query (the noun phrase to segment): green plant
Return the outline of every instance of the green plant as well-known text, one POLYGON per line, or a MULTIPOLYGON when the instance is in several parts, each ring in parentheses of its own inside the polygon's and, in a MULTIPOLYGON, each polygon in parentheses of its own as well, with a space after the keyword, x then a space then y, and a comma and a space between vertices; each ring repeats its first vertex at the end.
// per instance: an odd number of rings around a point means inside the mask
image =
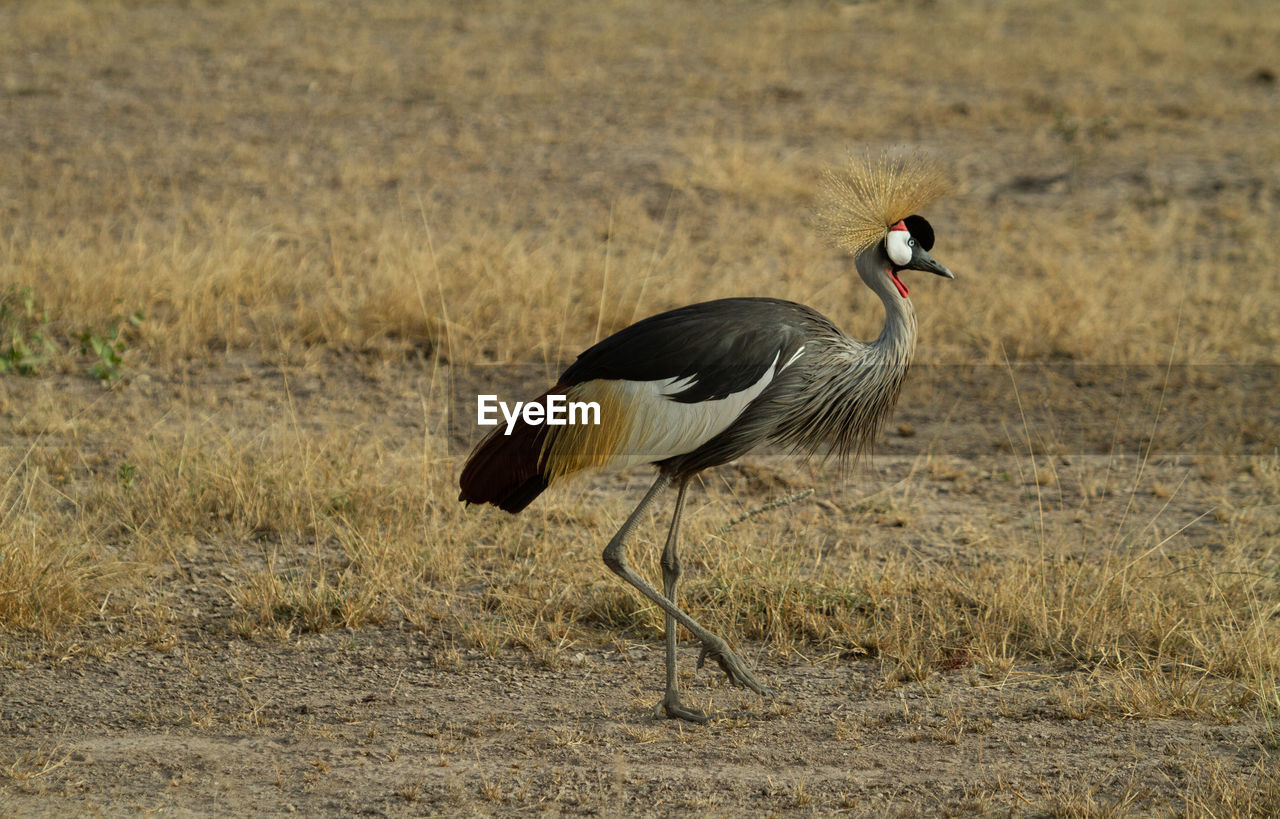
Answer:
MULTIPOLYGON (((91 373, 100 380, 119 380, 123 374, 125 343, 122 333, 123 321, 118 317, 111 322, 106 334, 99 334, 87 328, 80 336, 81 348, 82 353, 96 355, 98 359, 91 369, 91 373)), ((137 310, 122 320, 133 327, 139 327, 145 319, 144 311, 137 310)))
POLYGON ((57 348, 46 336, 43 329, 49 322, 47 312, 37 308, 32 288, 24 286, 7 290, 0 299, 0 338, 3 345, 0 349, 0 373, 12 372, 21 375, 35 375, 57 348))

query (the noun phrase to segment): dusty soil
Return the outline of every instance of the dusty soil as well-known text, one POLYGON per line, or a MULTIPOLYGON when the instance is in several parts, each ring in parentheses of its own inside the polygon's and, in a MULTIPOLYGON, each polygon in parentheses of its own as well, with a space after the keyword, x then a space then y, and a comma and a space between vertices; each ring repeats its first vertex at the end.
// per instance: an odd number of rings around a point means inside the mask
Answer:
MULTIPOLYGON (((693 671, 694 646, 681 651, 689 700, 722 716, 704 727, 658 718, 650 711, 660 695, 662 652, 658 643, 589 632, 551 663, 516 649, 491 657, 462 641, 445 623, 421 630, 402 620, 354 630, 247 639, 235 635, 228 587, 239 577, 224 544, 208 543, 182 557, 156 583, 178 616, 174 635, 147 644, 121 632, 121 616, 105 617, 57 640, 9 635, 8 663, 0 672, 0 745, 7 749, 4 812, 15 816, 99 812, 378 814, 624 813, 665 814, 686 809, 723 814, 848 811, 857 814, 1012 811, 1087 814, 1108 806, 1128 810, 1182 810, 1190 793, 1211 801, 1215 782, 1247 782, 1274 759, 1265 725, 1245 716, 1222 720, 1136 717, 1075 705, 1069 691, 1089 675, 1021 665, 996 674, 962 662, 921 682, 896 680, 872 657, 805 657, 739 644, 777 696, 764 699, 726 687, 717 671, 693 671)), ((229 412, 242 424, 276 416, 287 403, 308 430, 367 422, 374 435, 420 437, 423 418, 416 396, 430 379, 421 362, 379 367, 364 375, 312 366, 298 371, 246 361, 173 375, 139 372, 111 391, 78 376, 3 381, 6 412, 41 404, 41 394, 135 424, 159 425, 229 412)), ((940 559, 991 559, 988 548, 950 545, 931 535, 979 518, 1028 529, 1036 525, 1025 487, 996 482, 975 494, 956 496, 946 480, 934 480, 917 497, 919 525, 877 527, 882 548, 913 549, 940 559)), ((917 392, 932 389, 926 377, 914 384, 873 468, 851 488, 817 486, 836 516, 844 493, 865 493, 868 482, 900 480, 942 437, 948 414, 929 411, 917 392)), ((1214 538, 1213 498, 1239 494, 1238 476, 1197 472, 1175 497, 1135 496, 1141 516, 1166 506, 1161 526, 1184 529, 1179 544, 1192 549, 1214 538)), ((1013 457, 1004 433, 980 441, 972 431, 993 426, 969 421, 967 464, 988 474, 1013 457)), ((1190 454, 1153 459, 1146 480, 1174 484, 1186 475, 1190 454)), ((726 469, 746 491, 779 460, 767 454, 726 469)), ((598 478, 600 492, 637 494, 646 477, 639 470, 620 479, 598 478)), ((493 374, 457 373, 454 394, 467 397, 493 381, 493 374)), ((1080 444, 1055 456, 1063 465, 1095 458, 1080 444)), ((1078 507, 1057 497, 1048 514, 1078 514, 1078 507)), ((948 388, 958 403, 982 394, 948 388)))
POLYGON ((666 814, 686 808, 728 814, 775 812, 790 809, 881 814, 899 806, 911 812, 1021 810, 1076 798, 1103 804, 1129 793, 1135 808, 1172 807, 1166 794, 1186 784, 1188 769, 1218 764, 1231 773, 1245 773, 1263 758, 1252 727, 1177 720, 1076 720, 1051 703, 1060 675, 1023 670, 1001 680, 972 679, 963 672, 943 674, 925 684, 884 689, 875 663, 762 663, 762 673, 781 692, 770 701, 726 690, 707 672, 691 678, 691 695, 726 715, 704 727, 652 717, 662 654, 653 646, 582 650, 562 669, 537 668, 518 655, 490 661, 474 651, 446 669, 432 662, 445 636, 386 629, 307 636, 288 646, 265 645, 207 636, 169 653, 134 651, 101 659, 71 656, 30 666, 5 681, 4 742, 43 754, 48 773, 8 788, 8 809, 17 814, 156 811, 375 814, 544 812, 666 814))

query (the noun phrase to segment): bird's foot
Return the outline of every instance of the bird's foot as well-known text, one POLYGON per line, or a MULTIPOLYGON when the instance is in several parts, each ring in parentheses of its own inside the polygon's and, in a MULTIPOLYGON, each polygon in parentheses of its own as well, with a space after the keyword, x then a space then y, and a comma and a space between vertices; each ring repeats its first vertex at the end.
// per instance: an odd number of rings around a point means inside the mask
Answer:
POLYGON ((772 693, 731 649, 723 639, 713 637, 713 641, 704 642, 697 664, 697 668, 702 668, 708 656, 717 662, 732 684, 749 688, 759 695, 768 696, 772 693))
POLYGON ((678 693, 669 689, 664 698, 654 709, 654 717, 662 714, 671 719, 681 719, 699 724, 706 723, 709 718, 703 711, 686 706, 680 701, 678 693))

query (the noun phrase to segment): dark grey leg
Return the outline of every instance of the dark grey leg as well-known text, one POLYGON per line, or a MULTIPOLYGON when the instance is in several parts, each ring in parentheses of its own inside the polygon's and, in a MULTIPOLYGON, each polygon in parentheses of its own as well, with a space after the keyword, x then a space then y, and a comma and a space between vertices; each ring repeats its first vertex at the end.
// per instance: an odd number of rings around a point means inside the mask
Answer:
MULTIPOLYGON (((669 642, 673 640, 675 631, 673 620, 688 629, 703 645, 700 663, 707 657, 715 659, 732 683, 744 686, 761 695, 768 695, 769 691, 723 640, 706 629, 677 607, 674 602, 661 594, 631 569, 626 560, 624 547, 642 515, 671 483, 670 475, 660 473, 654 483, 606 547, 602 557, 608 567, 661 608, 667 614, 669 642)), ((668 662, 668 675, 672 673, 673 664, 668 662)), ((664 565, 664 576, 668 573, 664 565)))
MULTIPOLYGON (((668 613, 665 618, 666 666, 666 690, 664 698, 655 711, 661 709, 669 718, 679 718, 701 723, 707 721, 707 715, 700 710, 684 706, 680 700, 677 673, 677 637, 678 625, 674 616, 668 613)), ((677 589, 682 567, 678 554, 679 531, 688 478, 680 477, 677 483, 677 498, 661 563, 663 574, 665 596, 678 607, 677 589)))

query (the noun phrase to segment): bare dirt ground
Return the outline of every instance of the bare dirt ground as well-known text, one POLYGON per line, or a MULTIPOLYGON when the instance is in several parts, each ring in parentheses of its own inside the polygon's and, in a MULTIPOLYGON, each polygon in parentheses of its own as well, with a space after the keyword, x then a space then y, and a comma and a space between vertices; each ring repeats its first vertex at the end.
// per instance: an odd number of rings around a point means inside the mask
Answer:
POLYGON ((5 741, 32 754, 38 777, 6 788, 7 809, 15 814, 157 811, 382 814, 527 812, 661 815, 683 810, 735 815, 801 809, 809 813, 1086 812, 1120 806, 1133 811, 1183 809, 1170 795, 1197 781, 1256 779, 1260 765, 1273 764, 1254 725, 1171 719, 1078 718, 1056 700, 1062 676, 1024 668, 1001 679, 980 679, 961 671, 940 674, 927 683, 885 687, 875 662, 812 663, 756 661, 779 695, 767 701, 725 690, 705 672, 692 677, 690 693, 725 715, 707 726, 689 726, 649 714, 659 695, 660 649, 647 645, 577 651, 560 669, 539 668, 518 655, 494 660, 469 651, 442 669, 435 660, 445 638, 390 628, 308 636, 281 647, 202 635, 169 652, 138 650, 103 658, 66 657, 28 667, 5 684, 5 741))

